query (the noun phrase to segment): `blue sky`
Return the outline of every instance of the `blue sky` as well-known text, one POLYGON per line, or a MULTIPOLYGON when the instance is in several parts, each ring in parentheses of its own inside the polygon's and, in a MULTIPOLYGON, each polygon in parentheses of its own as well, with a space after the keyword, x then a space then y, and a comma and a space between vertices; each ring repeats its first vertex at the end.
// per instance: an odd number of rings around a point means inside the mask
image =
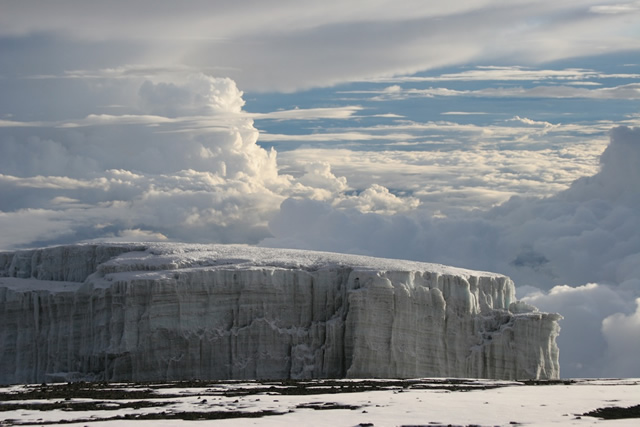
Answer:
POLYGON ((507 274, 515 280, 520 296, 544 309, 565 315, 560 341, 563 376, 640 376, 640 301, 640 173, 640 1, 367 1, 311 3, 290 1, 136 1, 132 2, 0 1, 0 250, 93 240, 153 240, 252 244, 325 250, 429 261, 507 274))

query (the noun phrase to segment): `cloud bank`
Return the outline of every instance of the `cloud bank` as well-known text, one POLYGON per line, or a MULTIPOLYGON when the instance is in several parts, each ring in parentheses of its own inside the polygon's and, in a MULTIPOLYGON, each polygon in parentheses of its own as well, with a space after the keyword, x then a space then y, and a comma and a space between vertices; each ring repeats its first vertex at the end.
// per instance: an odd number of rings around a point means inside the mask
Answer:
POLYGON ((606 376, 639 371, 638 353, 624 351, 630 346, 622 336, 636 336, 637 313, 634 298, 640 296, 640 187, 640 128, 617 127, 611 131, 609 145, 600 158, 600 171, 594 175, 578 179, 566 190, 546 198, 527 198, 516 196, 488 211, 457 212, 442 218, 419 208, 403 214, 388 215, 339 208, 326 202, 291 198, 284 201, 269 227, 274 237, 263 240, 263 245, 340 251, 379 256, 406 258, 501 272, 510 275, 521 287, 520 296, 544 310, 557 311, 565 316, 564 331, 559 340, 564 376, 606 376))

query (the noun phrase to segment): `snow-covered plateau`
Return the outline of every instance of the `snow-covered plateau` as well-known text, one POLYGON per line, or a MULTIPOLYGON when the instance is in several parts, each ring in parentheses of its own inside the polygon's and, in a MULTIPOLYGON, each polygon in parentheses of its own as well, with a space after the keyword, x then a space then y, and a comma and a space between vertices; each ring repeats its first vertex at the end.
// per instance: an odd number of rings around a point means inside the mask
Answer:
POLYGON ((541 313, 532 306, 516 301, 514 283, 506 276, 432 264, 339 254, 230 245, 204 245, 165 243, 131 244, 100 243, 63 246, 0 254, 0 383, 36 383, 73 380, 138 381, 318 378, 391 378, 452 377, 510 379, 553 379, 559 377, 557 338, 559 314, 541 313))
POLYGON ((498 380, 444 379, 379 380, 335 380, 229 381, 218 382, 200 381, 151 383, 67 383, 0 387, 0 425, 48 425, 118 427, 209 425, 236 427, 255 426, 292 427, 421 426, 425 427, 464 426, 584 426, 604 424, 608 426, 638 426, 640 414, 640 379, 608 380, 585 379, 519 382, 498 380))

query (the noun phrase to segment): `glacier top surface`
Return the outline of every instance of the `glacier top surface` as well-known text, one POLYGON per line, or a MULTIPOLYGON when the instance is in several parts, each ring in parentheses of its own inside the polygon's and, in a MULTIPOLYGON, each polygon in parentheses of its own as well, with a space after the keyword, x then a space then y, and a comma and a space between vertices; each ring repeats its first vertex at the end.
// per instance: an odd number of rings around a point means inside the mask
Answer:
POLYGON ((472 277, 505 278, 501 274, 476 271, 437 264, 394 259, 377 258, 366 256, 292 249, 268 248, 243 245, 173 243, 165 242, 141 243, 102 242, 98 243, 85 243, 11 252, 0 253, 4 260, 4 273, 0 272, 0 287, 24 291, 28 290, 45 289, 51 292, 75 291, 76 285, 85 282, 85 278, 92 277, 92 287, 110 286, 113 280, 152 279, 164 279, 169 271, 196 269, 252 270, 277 269, 312 271, 334 269, 351 269, 355 271, 362 271, 391 273, 396 272, 418 272, 460 277, 468 279, 472 277), (73 269, 83 268, 82 257, 86 257, 87 266, 92 266, 81 274, 75 274, 73 269), (97 278, 91 273, 98 273, 97 278))
POLYGON ((270 248, 242 245, 165 243, 147 243, 145 251, 134 250, 113 258, 105 264, 122 267, 141 264, 160 269, 175 269, 207 266, 212 267, 239 268, 244 269, 269 267, 306 270, 316 270, 337 267, 346 267, 362 270, 385 271, 413 271, 430 272, 468 277, 477 276, 504 277, 496 273, 476 271, 438 264, 346 254, 292 249, 270 248))

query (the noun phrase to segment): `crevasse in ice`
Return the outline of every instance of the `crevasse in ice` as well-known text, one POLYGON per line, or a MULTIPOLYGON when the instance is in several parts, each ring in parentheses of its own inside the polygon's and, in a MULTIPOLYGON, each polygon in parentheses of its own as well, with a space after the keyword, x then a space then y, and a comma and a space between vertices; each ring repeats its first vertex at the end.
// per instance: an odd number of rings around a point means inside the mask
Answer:
POLYGON ((514 283, 505 276, 432 264, 349 255, 231 245, 203 245, 164 243, 136 244, 103 244, 65 246, 0 254, 0 383, 31 383, 60 380, 148 381, 198 379, 234 379, 467 377, 513 379, 559 377, 557 338, 559 315, 538 312, 535 308, 515 300, 514 283))

